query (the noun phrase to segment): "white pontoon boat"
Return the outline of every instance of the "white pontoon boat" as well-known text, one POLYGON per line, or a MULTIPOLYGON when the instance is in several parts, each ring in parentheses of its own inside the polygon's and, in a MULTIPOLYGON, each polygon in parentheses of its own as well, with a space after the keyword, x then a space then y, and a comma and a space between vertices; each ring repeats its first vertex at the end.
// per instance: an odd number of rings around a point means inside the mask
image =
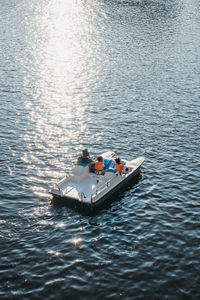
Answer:
POLYGON ((58 199, 61 201, 63 201, 70 206, 85 207, 94 207, 98 206, 114 193, 121 188, 136 176, 139 172, 141 166, 144 161, 144 157, 138 157, 130 161, 122 160, 124 164, 124 169, 121 176, 114 167, 115 165, 114 156, 114 152, 107 152, 100 155, 104 157, 105 171, 104 175, 90 172, 88 165, 85 165, 79 162, 71 172, 66 174, 66 176, 52 187, 51 187, 49 192, 53 195, 54 199, 58 199))

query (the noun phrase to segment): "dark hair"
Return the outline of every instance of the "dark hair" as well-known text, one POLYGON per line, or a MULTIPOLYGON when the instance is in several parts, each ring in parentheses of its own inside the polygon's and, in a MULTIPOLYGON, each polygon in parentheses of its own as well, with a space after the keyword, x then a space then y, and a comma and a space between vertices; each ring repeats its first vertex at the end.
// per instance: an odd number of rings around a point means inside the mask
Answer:
POLYGON ((115 159, 116 163, 119 164, 120 164, 121 161, 119 157, 115 159))
POLYGON ((102 156, 98 156, 97 159, 100 163, 101 162, 103 161, 103 157, 102 156))
POLYGON ((83 157, 85 157, 89 156, 89 153, 87 149, 85 149, 82 151, 83 157))

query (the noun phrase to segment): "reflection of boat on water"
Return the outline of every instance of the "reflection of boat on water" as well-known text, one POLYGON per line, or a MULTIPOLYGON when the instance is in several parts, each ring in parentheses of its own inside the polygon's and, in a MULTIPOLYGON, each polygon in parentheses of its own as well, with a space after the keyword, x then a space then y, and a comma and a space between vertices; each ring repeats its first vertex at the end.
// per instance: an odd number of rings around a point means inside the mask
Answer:
POLYGON ((78 163, 72 171, 66 174, 66 176, 52 187, 51 187, 49 191, 53 196, 53 200, 59 200, 60 204, 62 202, 71 207, 75 207, 92 208, 98 207, 114 194, 116 192, 127 184, 137 176, 140 170, 141 165, 144 161, 144 157, 138 157, 130 161, 122 159, 124 165, 124 169, 121 175, 113 168, 114 164, 114 152, 107 152, 102 154, 104 160, 105 168, 105 172, 103 175, 90 172, 88 165, 78 163))

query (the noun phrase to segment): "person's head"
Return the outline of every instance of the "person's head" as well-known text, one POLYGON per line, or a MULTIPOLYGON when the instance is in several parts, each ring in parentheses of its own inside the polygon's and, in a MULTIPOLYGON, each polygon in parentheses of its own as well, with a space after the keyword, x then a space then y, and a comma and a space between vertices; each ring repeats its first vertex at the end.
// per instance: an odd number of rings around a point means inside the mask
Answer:
POLYGON ((121 161, 119 157, 115 159, 116 163, 119 164, 120 164, 121 161))
POLYGON ((97 159, 97 161, 102 162, 103 161, 103 157, 102 156, 98 156, 97 159))
POLYGON ((82 151, 82 155, 84 158, 89 157, 89 153, 87 149, 85 149, 82 151))

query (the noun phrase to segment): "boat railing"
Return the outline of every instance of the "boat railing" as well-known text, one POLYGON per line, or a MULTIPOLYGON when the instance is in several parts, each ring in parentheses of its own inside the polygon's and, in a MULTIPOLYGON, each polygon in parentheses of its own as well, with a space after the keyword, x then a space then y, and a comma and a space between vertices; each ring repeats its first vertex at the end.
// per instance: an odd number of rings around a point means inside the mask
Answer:
POLYGON ((66 194, 70 193, 74 188, 75 190, 75 187, 71 187, 67 192, 66 190, 66 194))
POLYGON ((71 172, 70 171, 66 171, 65 176, 66 180, 67 179, 71 176, 71 172))
POLYGON ((95 192, 91 194, 91 203, 93 203, 93 197, 98 194, 98 192, 102 191, 110 185, 112 181, 116 178, 117 175, 118 177, 118 173, 115 173, 111 178, 104 183, 104 184, 97 188, 95 192))
POLYGON ((58 183, 55 184, 58 189, 61 190, 62 188, 62 183, 69 179, 71 175, 71 173, 72 172, 68 171, 65 173, 65 177, 61 179, 58 183))

